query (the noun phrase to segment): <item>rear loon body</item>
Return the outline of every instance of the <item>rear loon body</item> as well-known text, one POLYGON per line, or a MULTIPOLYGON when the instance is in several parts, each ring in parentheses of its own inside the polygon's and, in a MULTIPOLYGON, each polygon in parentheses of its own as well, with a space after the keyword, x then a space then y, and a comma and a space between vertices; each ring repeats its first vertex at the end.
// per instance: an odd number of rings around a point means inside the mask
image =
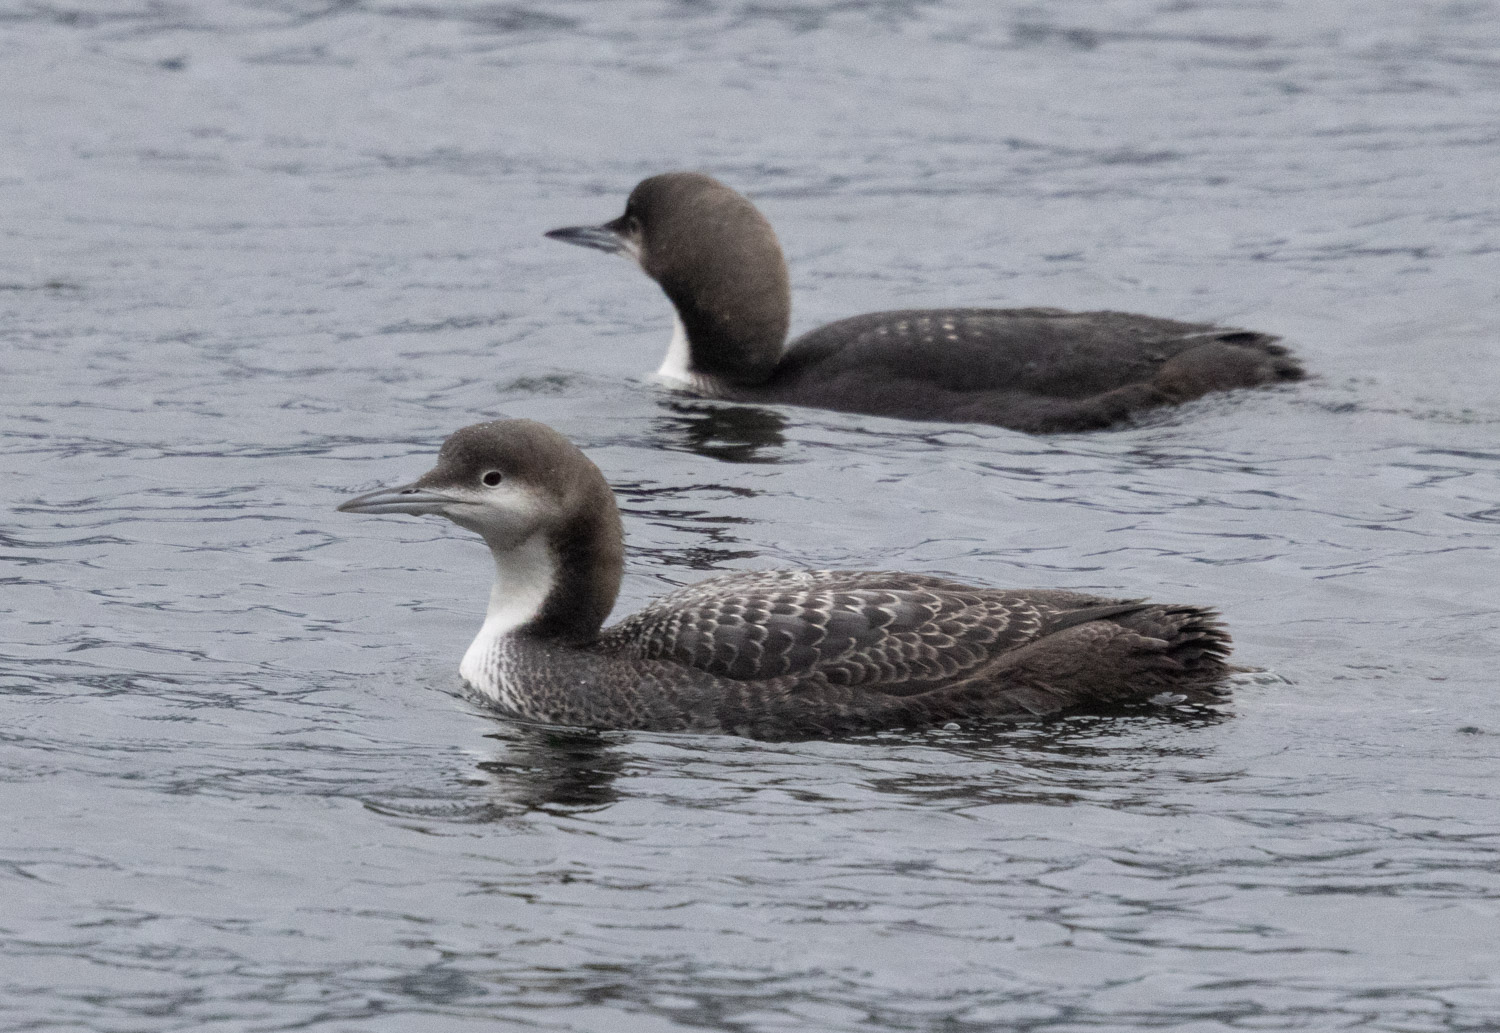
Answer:
POLYGON ((676 310, 676 331, 658 376, 672 387, 706 397, 779 403, 913 419, 987 423, 1035 433, 1087 430, 1110 426, 1143 409, 1187 401, 1210 392, 1301 379, 1302 367, 1272 335, 1112 311, 1073 313, 1051 308, 902 310, 870 313, 825 325, 784 346, 790 322, 790 290, 785 260, 772 227, 748 199, 705 174, 676 172, 649 177, 633 189, 623 215, 603 225, 552 230, 550 238, 632 257, 663 289, 676 310))
POLYGON ((966 720, 1011 718, 1144 700, 1166 691, 1175 699, 1212 701, 1228 669, 1229 638, 1211 610, 1050 590, 1008 590, 973 586, 930 575, 876 571, 756 571, 722 575, 675 591, 611 628, 601 630, 618 591, 623 571, 623 532, 613 493, 595 465, 560 434, 530 420, 505 420, 462 428, 443 444, 436 468, 412 484, 361 495, 338 507, 350 513, 441 514, 484 537, 496 564, 487 620, 460 663, 463 680, 500 709, 527 720, 595 728, 732 733, 765 738, 806 738, 966 720))

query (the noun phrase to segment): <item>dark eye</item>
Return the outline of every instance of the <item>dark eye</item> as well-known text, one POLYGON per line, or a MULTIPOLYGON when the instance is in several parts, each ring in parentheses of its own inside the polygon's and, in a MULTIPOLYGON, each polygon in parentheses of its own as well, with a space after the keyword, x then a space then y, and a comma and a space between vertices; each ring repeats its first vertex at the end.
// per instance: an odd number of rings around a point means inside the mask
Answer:
POLYGON ((483 474, 481 479, 483 484, 492 487, 498 485, 503 481, 502 473, 492 470, 483 474))
POLYGON ((640 220, 632 214, 627 216, 626 228, 628 233, 633 236, 638 236, 641 232, 641 225, 640 220))

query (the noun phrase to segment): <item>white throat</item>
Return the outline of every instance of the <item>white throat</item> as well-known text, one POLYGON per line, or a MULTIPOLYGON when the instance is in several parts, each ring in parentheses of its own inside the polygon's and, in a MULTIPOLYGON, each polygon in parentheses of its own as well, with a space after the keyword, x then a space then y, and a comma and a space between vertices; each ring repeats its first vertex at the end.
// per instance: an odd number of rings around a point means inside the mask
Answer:
POLYGON ((718 379, 693 369, 691 361, 691 350, 686 330, 680 318, 674 311, 674 331, 666 356, 654 376, 655 380, 670 388, 710 398, 723 396, 726 392, 718 379))
POLYGON ((466 652, 460 666, 460 675, 475 689, 502 703, 506 694, 503 673, 497 661, 497 646, 512 633, 537 617, 554 585, 557 565, 544 533, 533 534, 517 547, 494 555, 497 571, 484 624, 466 652))
POLYGON ((691 369, 691 354, 686 329, 679 316, 674 312, 674 331, 665 357, 655 375, 657 380, 673 388, 695 390, 698 377, 691 369))

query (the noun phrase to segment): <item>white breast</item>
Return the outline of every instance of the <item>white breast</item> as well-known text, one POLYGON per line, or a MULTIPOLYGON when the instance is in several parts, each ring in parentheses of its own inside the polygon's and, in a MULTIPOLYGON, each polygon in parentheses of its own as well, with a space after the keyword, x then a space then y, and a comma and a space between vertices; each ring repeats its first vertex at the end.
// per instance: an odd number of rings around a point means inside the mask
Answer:
POLYGON ((552 589, 556 574, 556 563, 543 533, 536 533, 515 548, 495 554, 496 575, 484 624, 466 652, 460 665, 460 676, 475 690, 505 706, 515 709, 514 687, 507 686, 502 645, 505 639, 538 615, 552 589))

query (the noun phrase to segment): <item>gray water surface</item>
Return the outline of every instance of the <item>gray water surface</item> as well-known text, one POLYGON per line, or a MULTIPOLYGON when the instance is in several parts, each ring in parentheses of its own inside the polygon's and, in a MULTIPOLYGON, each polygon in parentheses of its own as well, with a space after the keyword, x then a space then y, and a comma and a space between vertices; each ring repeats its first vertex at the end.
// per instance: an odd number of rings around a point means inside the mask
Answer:
POLYGON ((0 1029, 36 1031, 668 1031, 1500 1030, 1500 706, 1495 695, 1500 644, 1500 3, 1163 1, 505 2, 114 1, 76 5, 0 0, 0 461, 7 513, 0 531, 0 1029), (420 474, 451 429, 500 414, 545 420, 583 445, 618 489, 631 548, 619 614, 716 570, 788 566, 906 568, 1002 585, 1057 586, 1221 606, 1248 674, 1222 713, 1159 711, 774 746, 716 737, 552 733, 510 725, 463 696, 455 668, 485 606, 490 564, 481 544, 444 521, 334 514, 349 494, 420 474), (965 304, 1116 308, 1281 332, 1319 377, 1294 387, 1205 400, 1113 434, 1032 438, 1002 430, 687 402, 646 383, 670 332, 666 300, 630 266, 542 239, 544 229, 614 217, 635 180, 671 168, 703 168, 752 195, 779 229, 792 268, 797 330, 873 308, 965 304))

